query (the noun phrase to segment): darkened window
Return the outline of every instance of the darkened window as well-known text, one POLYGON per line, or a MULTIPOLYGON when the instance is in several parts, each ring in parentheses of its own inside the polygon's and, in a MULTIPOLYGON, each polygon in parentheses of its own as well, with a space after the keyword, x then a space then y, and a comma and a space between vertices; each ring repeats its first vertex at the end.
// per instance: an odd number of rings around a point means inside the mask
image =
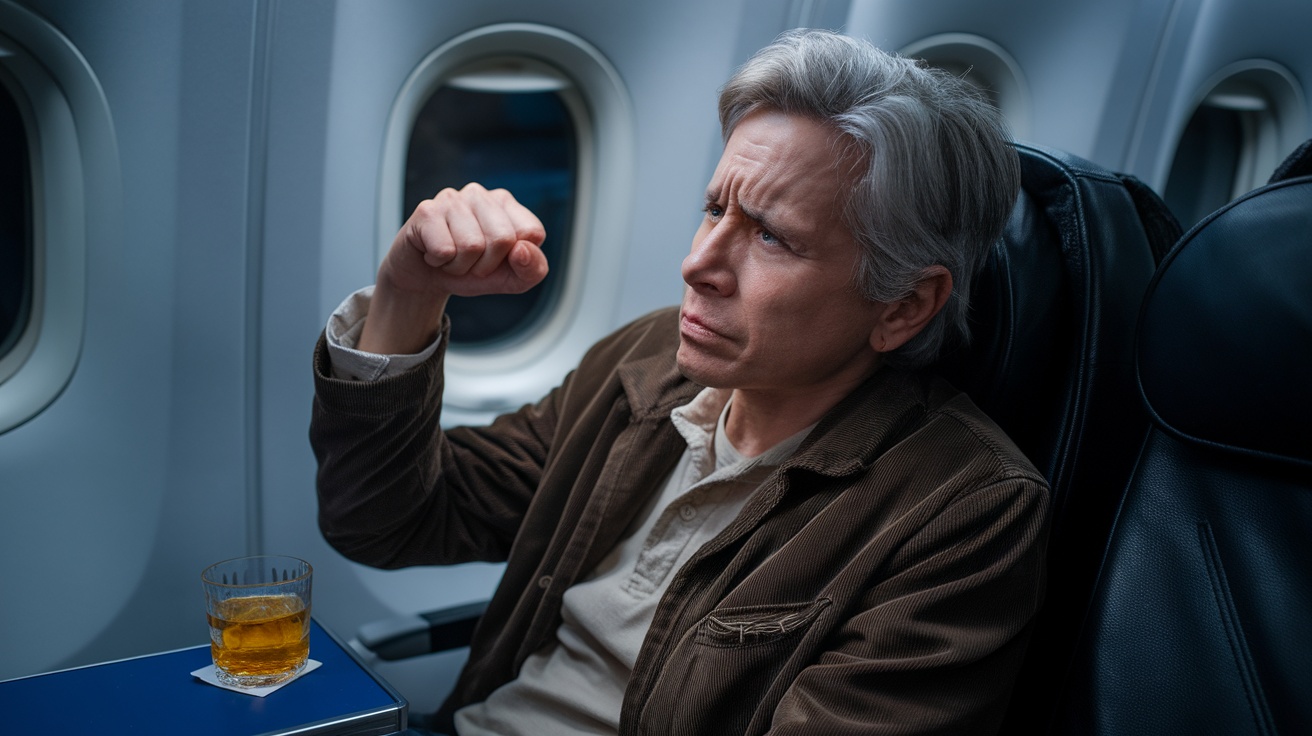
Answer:
POLYGON ((452 341, 469 346, 490 344, 524 333, 549 314, 558 298, 567 268, 577 182, 577 135, 573 119, 558 89, 566 84, 561 78, 519 74, 512 64, 502 63, 493 73, 455 74, 426 101, 415 122, 407 152, 403 220, 421 202, 447 187, 458 188, 475 181, 490 189, 505 188, 542 220, 547 236, 543 246, 553 276, 524 294, 452 298, 446 308, 452 322, 452 341))
POLYGON ((31 177, 28 148, 28 135, 17 103, 4 84, 0 84, 0 358, 8 353, 18 340, 27 325, 32 301, 33 266, 31 228, 31 177))
POLYGON ((1232 199, 1239 171, 1246 133, 1244 115, 1251 114, 1242 110, 1203 103, 1188 122, 1177 148, 1163 196, 1170 209, 1186 228, 1197 222, 1232 199))
POLYGON ((930 62, 930 64, 966 81, 982 93, 986 100, 997 108, 1002 109, 999 92, 991 81, 979 73, 974 65, 963 62, 943 60, 930 62))
POLYGON ((984 98, 1003 113, 1013 138, 1026 139, 1029 135, 1031 117, 1028 90, 1019 66, 1004 48, 981 36, 962 33, 945 33, 928 37, 912 43, 900 50, 903 55, 947 72, 969 83, 983 94, 984 98))

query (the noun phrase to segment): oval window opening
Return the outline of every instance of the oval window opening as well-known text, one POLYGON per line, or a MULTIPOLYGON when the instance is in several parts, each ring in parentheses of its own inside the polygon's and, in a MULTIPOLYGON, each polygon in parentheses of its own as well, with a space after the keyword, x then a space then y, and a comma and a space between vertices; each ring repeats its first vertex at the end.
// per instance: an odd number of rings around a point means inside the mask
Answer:
POLYGON ((1245 149, 1245 139, 1253 135, 1257 126, 1255 118, 1264 107, 1253 108, 1253 98, 1244 98, 1245 105, 1232 104, 1232 100, 1212 95, 1199 106, 1187 124, 1177 148, 1163 196, 1169 208, 1186 228, 1230 201, 1239 185, 1242 161, 1245 149))
MULTIPOLYGON (((490 189, 505 188, 542 220, 547 236, 542 248, 554 273, 566 273, 573 230, 578 172, 577 126, 566 98, 572 86, 568 78, 552 67, 531 60, 505 57, 482 61, 460 67, 447 75, 419 110, 411 132, 406 156, 403 219, 421 202, 447 187, 458 188, 475 181, 490 189)), ((483 296, 472 299, 452 297, 446 308, 452 324, 452 342, 469 348, 503 343, 526 333, 550 314, 560 295, 563 278, 549 278, 524 294, 483 296)))
POLYGON ((928 37, 901 49, 902 55, 943 70, 967 82, 980 91, 984 98, 1003 113, 1014 139, 1026 139, 1030 133, 1030 110, 1028 86, 1019 66, 1003 47, 981 36, 962 33, 947 33, 928 37))
MULTIPOLYGON (((5 84, 0 81, 0 358, 9 353, 22 335, 29 321, 32 303, 33 271, 31 228, 31 177, 26 127, 17 103, 5 84)), ((6 377, 0 374, 0 382, 6 377)))
POLYGON ((945 59, 944 60, 930 61, 925 62, 967 82, 977 89, 991 105, 1001 110, 1003 106, 997 86, 989 79, 982 76, 974 65, 961 61, 945 59))
POLYGON ((1203 89, 1207 91, 1198 102, 1179 137, 1162 192, 1165 202, 1186 229, 1236 198, 1264 184, 1281 160, 1305 139, 1305 102, 1295 76, 1282 67, 1262 60, 1246 60, 1221 69, 1203 89))

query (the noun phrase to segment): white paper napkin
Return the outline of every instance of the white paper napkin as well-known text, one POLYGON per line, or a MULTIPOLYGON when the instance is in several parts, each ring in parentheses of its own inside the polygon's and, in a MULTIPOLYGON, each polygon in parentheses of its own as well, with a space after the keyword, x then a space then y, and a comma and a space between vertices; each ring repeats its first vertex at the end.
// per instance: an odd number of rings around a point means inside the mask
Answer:
POLYGON ((249 688, 241 688, 226 684, 217 679, 214 665, 211 664, 196 670, 190 674, 208 684, 236 692, 259 697, 264 697, 273 692, 318 668, 322 663, 312 659, 308 659, 304 668, 295 676, 283 682, 268 686, 249 688))

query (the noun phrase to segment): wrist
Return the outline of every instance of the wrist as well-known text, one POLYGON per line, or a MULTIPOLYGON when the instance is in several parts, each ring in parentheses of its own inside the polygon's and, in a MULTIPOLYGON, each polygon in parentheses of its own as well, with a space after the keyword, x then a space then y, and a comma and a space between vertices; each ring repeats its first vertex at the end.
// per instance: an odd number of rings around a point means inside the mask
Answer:
POLYGON ((445 305, 449 296, 443 293, 416 293, 397 289, 380 272, 356 348, 362 351, 385 355, 415 354, 420 352, 435 341, 441 328, 445 305))

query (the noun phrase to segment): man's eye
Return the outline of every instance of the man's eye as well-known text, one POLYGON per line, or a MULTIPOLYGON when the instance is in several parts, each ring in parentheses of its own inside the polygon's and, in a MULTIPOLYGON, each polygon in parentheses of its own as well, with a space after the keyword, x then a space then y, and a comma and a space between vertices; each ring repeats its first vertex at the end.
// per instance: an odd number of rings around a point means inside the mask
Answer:
POLYGON ((704 208, 707 215, 712 219, 719 219, 723 214, 723 209, 717 205, 709 204, 704 208))
POLYGON ((759 233, 759 238, 764 245, 791 251, 792 249, 788 244, 771 232, 767 230, 761 230, 759 233))

